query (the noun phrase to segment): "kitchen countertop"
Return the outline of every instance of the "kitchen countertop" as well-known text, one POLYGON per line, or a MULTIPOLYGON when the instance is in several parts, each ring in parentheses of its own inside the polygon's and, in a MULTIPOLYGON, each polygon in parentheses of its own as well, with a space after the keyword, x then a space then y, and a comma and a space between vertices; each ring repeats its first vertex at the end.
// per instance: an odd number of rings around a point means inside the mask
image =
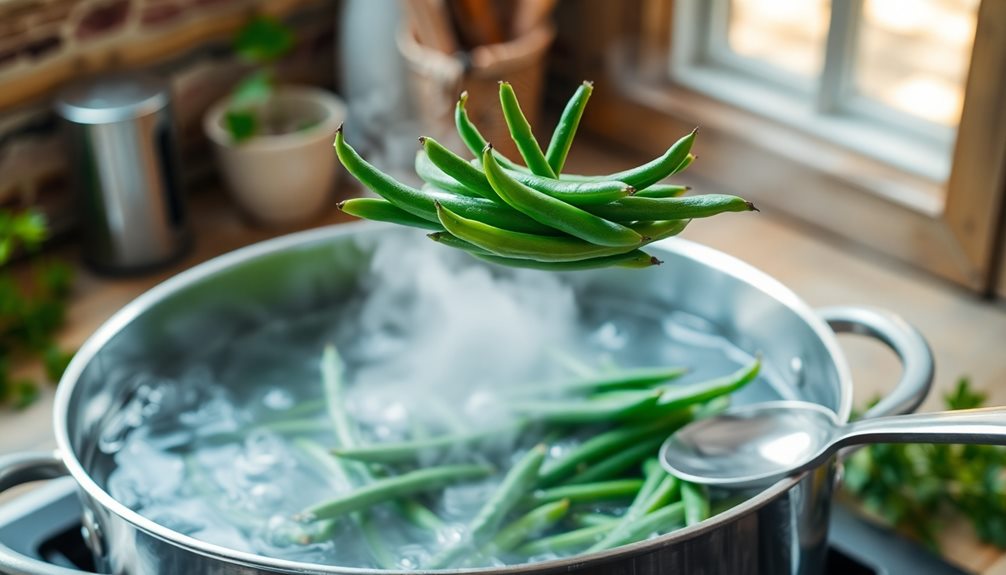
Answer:
MULTIPOLYGON (((956 287, 838 239, 814 233, 812 229, 776 214, 767 205, 760 214, 732 214, 693 224, 682 236, 740 257, 782 281, 813 306, 852 304, 877 306, 899 313, 923 332, 936 354, 937 372, 935 388, 923 410, 940 409, 939 396, 962 375, 969 375, 976 387, 989 392, 992 404, 1006 404, 1006 359, 1000 349, 1006 338, 1006 307, 982 301, 956 287)), ((58 339, 68 349, 78 347, 104 320, 133 298, 174 273, 225 252, 293 230, 265 230, 247 226, 224 195, 209 191, 195 195, 190 203, 196 245, 184 260, 158 273, 132 278, 105 278, 83 269, 79 271, 66 325, 58 339)), ((22 412, 0 412, 0 453, 53 447, 51 427, 52 389, 45 389, 39 402, 22 412)), ((856 381, 857 406, 892 386, 900 371, 896 361, 876 342, 842 338, 856 381)), ((1006 575, 1006 557, 994 548, 977 543, 966 524, 948 527, 941 548, 952 561, 983 575, 1006 575)), ((571 171, 604 172, 617 170, 639 162, 632 155, 604 153, 597 145, 575 149, 569 163, 571 171)), ((346 217, 334 208, 307 228, 347 221, 346 217)), ((72 245, 57 246, 56 255, 76 261, 76 248, 72 245)), ((686 182, 705 192, 716 192, 698 181, 686 182)), ((22 367, 20 374, 31 373, 31 369, 22 367)))

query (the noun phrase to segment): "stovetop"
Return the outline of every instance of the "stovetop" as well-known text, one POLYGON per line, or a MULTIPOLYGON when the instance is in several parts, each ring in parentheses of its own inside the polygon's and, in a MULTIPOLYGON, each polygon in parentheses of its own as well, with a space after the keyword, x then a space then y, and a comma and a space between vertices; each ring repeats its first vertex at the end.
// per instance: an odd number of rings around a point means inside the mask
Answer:
MULTIPOLYGON (((80 533, 80 505, 76 497, 72 478, 62 478, 35 490, 0 509, 0 541, 20 552, 62 566, 93 570, 92 560, 80 533)), ((889 531, 861 520, 840 505, 833 507, 831 523, 831 545, 825 575, 968 575, 963 571, 949 565, 924 548, 889 531)))

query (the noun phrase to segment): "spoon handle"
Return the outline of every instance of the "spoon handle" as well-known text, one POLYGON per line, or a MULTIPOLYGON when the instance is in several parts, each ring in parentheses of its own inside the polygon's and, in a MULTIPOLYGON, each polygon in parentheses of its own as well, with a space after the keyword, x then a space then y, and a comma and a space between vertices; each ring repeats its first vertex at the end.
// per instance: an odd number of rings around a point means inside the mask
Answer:
POLYGON ((858 421, 844 427, 834 447, 857 444, 880 443, 946 443, 1006 445, 1006 407, 986 408, 927 413, 886 417, 858 421))

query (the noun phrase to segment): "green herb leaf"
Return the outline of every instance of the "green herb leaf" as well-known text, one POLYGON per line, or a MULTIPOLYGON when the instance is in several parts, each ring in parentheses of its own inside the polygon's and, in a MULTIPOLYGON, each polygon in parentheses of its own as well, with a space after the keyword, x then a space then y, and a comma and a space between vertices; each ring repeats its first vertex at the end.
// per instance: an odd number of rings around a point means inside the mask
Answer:
MULTIPOLYGON (((980 539, 1006 549, 1006 448, 997 446, 912 444, 877 444, 858 451, 845 463, 844 488, 860 500, 864 507, 883 518, 892 525, 935 548, 946 514, 959 514, 971 522, 980 539)), ((967 378, 961 378, 952 392, 943 397, 948 408, 952 410, 982 407, 987 394, 973 390, 967 378)))
POLYGON ((259 16, 249 21, 239 32, 234 43, 235 51, 252 62, 259 63, 267 63, 272 62, 283 56, 294 46, 294 36, 291 30, 280 22, 272 18, 259 16))
POLYGON ((248 140, 256 134, 257 130, 257 119, 254 113, 250 111, 228 111, 225 116, 226 126, 234 141, 239 143, 248 140))

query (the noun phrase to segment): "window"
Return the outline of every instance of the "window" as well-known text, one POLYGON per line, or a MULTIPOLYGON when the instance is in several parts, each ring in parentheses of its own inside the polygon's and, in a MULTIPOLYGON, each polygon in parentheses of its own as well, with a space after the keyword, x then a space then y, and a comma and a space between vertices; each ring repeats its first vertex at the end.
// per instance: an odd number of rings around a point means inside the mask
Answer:
POLYGON ((960 117, 979 4, 978 0, 736 0, 678 0, 675 7, 672 55, 672 77, 678 82, 719 99, 785 123, 938 183, 948 179, 955 134, 960 117))
POLYGON ((597 134, 646 154, 661 154, 669 136, 701 126, 696 148, 700 157, 688 174, 708 189, 745 196, 774 213, 784 213, 833 234, 906 262, 983 294, 992 294, 1000 252, 1006 249, 1003 212, 1006 201, 1006 40, 1006 0, 626 0, 622 2, 586 1, 569 4, 570 37, 579 38, 589 29, 592 41, 569 50, 564 73, 597 80, 586 125, 597 134))

